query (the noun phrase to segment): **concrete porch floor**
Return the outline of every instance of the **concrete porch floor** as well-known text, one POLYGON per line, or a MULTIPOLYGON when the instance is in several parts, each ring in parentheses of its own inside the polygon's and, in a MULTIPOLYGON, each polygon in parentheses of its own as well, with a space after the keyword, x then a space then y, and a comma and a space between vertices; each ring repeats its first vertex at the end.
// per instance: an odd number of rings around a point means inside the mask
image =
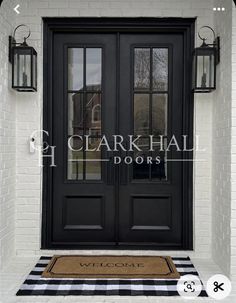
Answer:
MULTIPOLYGON (((37 257, 14 257, 4 268, 0 273, 0 303, 13 303, 22 302, 26 303, 30 302, 34 303, 49 302, 47 303, 71 302, 90 303, 88 302, 105 303, 129 303, 134 302, 141 303, 178 302, 190 302, 190 300, 185 300, 179 297, 153 297, 139 296, 135 297, 103 296, 54 296, 28 296, 16 297, 15 294, 23 282, 30 271, 31 271, 38 259, 38 255, 37 257)), ((220 268, 211 260, 205 259, 192 259, 193 263, 197 270, 205 286, 207 280, 213 275, 221 272, 220 268)), ((208 298, 196 298, 193 302, 215 302, 215 300, 208 298)), ((235 298, 231 296, 220 302, 234 302, 235 298)))

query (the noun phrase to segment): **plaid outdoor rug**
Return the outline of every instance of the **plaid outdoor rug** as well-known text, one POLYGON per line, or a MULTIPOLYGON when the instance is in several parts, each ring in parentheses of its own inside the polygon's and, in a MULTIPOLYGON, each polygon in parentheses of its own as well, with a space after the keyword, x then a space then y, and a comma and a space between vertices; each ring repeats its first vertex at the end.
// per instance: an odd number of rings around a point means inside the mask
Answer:
MULTIPOLYGON (((177 279, 110 279, 106 278, 106 279, 99 278, 95 279, 67 278, 43 278, 40 276, 51 259, 51 257, 42 256, 39 260, 34 269, 30 273, 18 292, 17 292, 16 296, 39 295, 55 296, 60 295, 64 296, 73 295, 107 295, 130 296, 179 296, 177 289, 177 279)), ((181 276, 188 274, 196 275, 199 276, 189 257, 173 257, 172 259, 177 269, 181 276)), ((199 296, 203 297, 207 297, 207 292, 203 289, 199 296)))

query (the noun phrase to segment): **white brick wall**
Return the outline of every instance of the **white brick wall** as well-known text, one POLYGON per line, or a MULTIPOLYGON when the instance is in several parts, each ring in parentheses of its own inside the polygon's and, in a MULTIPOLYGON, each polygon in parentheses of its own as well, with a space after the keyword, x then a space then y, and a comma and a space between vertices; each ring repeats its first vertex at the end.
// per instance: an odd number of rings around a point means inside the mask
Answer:
POLYGON ((231 147, 230 149, 231 140, 231 83, 230 79, 231 75, 231 61, 232 21, 232 1, 225 1, 215 0, 215 7, 221 7, 223 2, 225 8, 225 12, 214 12, 215 18, 215 31, 217 35, 220 35, 221 41, 221 52, 220 63, 217 67, 217 89, 213 96, 213 115, 212 128, 213 132, 212 139, 212 150, 215 150, 212 154, 212 224, 212 248, 213 258, 220 266, 226 274, 230 274, 230 240, 231 186, 230 177, 231 153, 231 147))
POLYGON ((9 22, 12 18, 13 13, 11 7, 13 1, 8 1, 3 3, 0 12, 0 270, 2 265, 10 255, 14 254, 14 231, 15 219, 14 215, 15 209, 15 178, 16 174, 15 170, 16 164, 15 158, 16 156, 15 137, 16 115, 15 111, 16 105, 16 95, 9 88, 9 82, 8 77, 9 73, 8 56, 8 35, 12 33, 12 29, 14 25, 9 22))
POLYGON ((232 18, 232 53, 231 57, 232 61, 232 107, 231 112, 232 110, 231 119, 232 128, 231 137, 231 153, 232 157, 231 162, 231 277, 233 281, 233 288, 236 293, 236 9, 233 5, 232 18))
MULTIPOLYGON (((16 220, 15 239, 16 251, 18 255, 40 254, 41 206, 41 183, 42 171, 38 168, 36 155, 29 154, 27 143, 31 132, 42 127, 42 24, 41 17, 46 16, 111 16, 121 17, 136 16, 171 17, 193 17, 197 16, 196 31, 203 25, 209 25, 214 27, 214 19, 213 7, 219 3, 212 0, 141 0, 125 0, 113 1, 98 0, 94 1, 82 0, 75 1, 19 0, 21 14, 16 17, 16 24, 25 23, 30 26, 32 33, 30 43, 38 50, 39 82, 39 88, 37 93, 17 94, 16 117, 17 124, 16 131, 17 154, 16 183, 16 220)), ((218 89, 215 94, 195 95, 195 134, 200 135, 200 144, 205 147, 207 151, 203 153, 195 153, 195 160, 205 158, 205 163, 195 162, 194 167, 194 188, 195 250, 190 255, 197 257, 211 257, 211 244, 214 251, 222 249, 222 253, 226 256, 223 266, 229 274, 230 258, 230 252, 226 247, 230 238, 229 222, 230 216, 230 177, 228 171, 230 171, 230 154, 223 154, 223 150, 218 149, 220 137, 229 148, 230 138, 230 87, 230 74, 226 64, 230 64, 230 43, 231 39, 229 26, 231 18, 230 13, 231 0, 225 0, 223 6, 227 7, 226 16, 215 15, 215 25, 219 34, 226 43, 222 50, 221 62, 218 68, 218 89), (219 159, 223 161, 217 167, 216 163, 219 159), (212 223, 212 213, 215 218, 212 223), (221 236, 216 238, 217 233, 221 236)), ((231 252, 232 256, 231 261, 236 267, 236 231, 235 234, 234 245, 231 252)), ((236 209, 232 210, 234 228, 236 229, 236 209)), ((236 52, 234 58, 234 81, 236 81, 236 52)), ((214 252, 214 258, 218 263, 222 254, 214 252)), ((232 152, 236 153, 236 131, 233 137, 235 141, 232 152)), ((232 167, 236 176, 236 158, 232 167)), ((3 61, 7 62, 7 50, 3 56, 3 61)), ((236 105, 233 123, 236 127, 236 105)), ((9 11, 3 10, 5 14, 9 16, 9 11)), ((236 101, 236 90, 233 93, 236 101)), ((234 42, 236 45, 236 38, 234 34, 234 42)), ((172 252, 182 254, 185 252, 172 252)), ((196 40, 198 46, 200 42, 196 40)))

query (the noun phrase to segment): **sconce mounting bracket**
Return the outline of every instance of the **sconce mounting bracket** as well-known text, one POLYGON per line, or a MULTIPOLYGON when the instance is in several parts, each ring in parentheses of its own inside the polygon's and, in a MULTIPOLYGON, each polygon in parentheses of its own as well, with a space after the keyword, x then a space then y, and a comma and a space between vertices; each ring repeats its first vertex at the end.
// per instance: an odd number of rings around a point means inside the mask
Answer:
POLYGON ((216 65, 220 63, 220 38, 218 35, 214 41, 214 44, 216 48, 216 65))
POLYGON ((15 37, 9 36, 9 62, 12 63, 12 48, 15 44, 16 46, 16 40, 13 38, 15 37))

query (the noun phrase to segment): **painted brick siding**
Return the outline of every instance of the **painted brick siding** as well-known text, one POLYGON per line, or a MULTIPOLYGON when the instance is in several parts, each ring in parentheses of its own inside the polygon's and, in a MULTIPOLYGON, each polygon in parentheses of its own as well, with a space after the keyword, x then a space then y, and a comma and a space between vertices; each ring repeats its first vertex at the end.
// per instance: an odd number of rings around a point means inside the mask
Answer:
POLYGON ((232 109, 231 122, 232 126, 231 141, 231 185, 232 186, 231 191, 231 277, 233 281, 233 288, 236 294, 236 7, 233 5, 232 16, 232 56, 231 54, 232 62, 232 109))
MULTIPOLYGON (((17 185, 16 189, 17 203, 16 210, 17 214, 16 225, 16 251, 18 255, 26 255, 39 254, 40 245, 41 217, 41 182, 42 172, 37 166, 37 155, 29 154, 27 142, 32 131, 42 128, 42 21, 41 17, 48 16, 61 16, 65 17, 76 16, 98 16, 114 16, 118 17, 141 16, 164 17, 198 17, 196 25, 196 30, 201 26, 206 24, 213 25, 213 1, 193 0, 173 0, 139 1, 135 0, 105 1, 68 1, 22 0, 17 2, 21 5, 21 14, 17 16, 17 23, 25 23, 29 25, 32 31, 30 42, 37 49, 39 72, 38 70, 39 82, 38 92, 33 94, 19 94, 17 105, 17 185)), ((211 254, 211 143, 209 139, 212 132, 211 116, 212 108, 212 94, 201 96, 196 96, 195 105, 195 133, 201 136, 200 144, 205 147, 207 151, 203 154, 197 152, 195 155, 196 160, 204 157, 205 163, 196 162, 194 169, 194 185, 195 225, 194 233, 195 239, 194 248, 194 252, 189 254, 198 257, 209 257, 211 254)), ((172 252, 182 254, 184 252, 172 252)))
MULTIPOLYGON (((193 17, 197 16, 196 31, 203 25, 212 25, 221 37, 221 62, 217 69, 217 90, 214 94, 204 95, 195 95, 195 118, 194 126, 195 134, 200 136, 200 145, 206 147, 206 153, 195 153, 195 160, 206 159, 204 163, 194 162, 194 214, 195 226, 194 230, 195 242, 195 251, 189 255, 200 257, 208 257, 213 256, 215 262, 220 265, 226 274, 231 273, 236 288, 236 116, 236 11, 235 7, 231 10, 232 0, 158 0, 154 1, 132 0, 106 1, 80 0, 76 1, 20 0, 16 2, 20 4, 20 15, 16 15, 12 9, 14 1, 4 0, 0 10, 0 267, 14 251, 19 255, 34 255, 40 253, 41 208, 41 187, 42 171, 37 165, 37 155, 28 154, 28 140, 32 131, 42 128, 42 16, 61 16, 65 17, 76 16, 110 16, 123 17, 134 16, 171 17, 193 17), (39 74, 39 89, 37 93, 17 94, 12 91, 8 82, 10 65, 8 63, 8 34, 12 33, 13 24, 27 23, 32 31, 30 42, 38 51, 39 74), (223 5, 226 9, 225 13, 213 12, 212 8, 223 5), (230 67, 232 61, 232 71, 230 67)), ((178 254, 184 254, 184 252, 172 252, 178 254)))
MULTIPOLYGON (((217 68, 217 89, 213 95, 213 99, 212 140, 212 150, 215 150, 212 154, 212 239, 212 253, 214 261, 219 265, 226 274, 230 275, 230 236, 231 194, 231 147, 230 149, 231 141, 231 81, 228 80, 231 78, 231 60, 232 24, 232 1, 224 1, 225 12, 215 12, 215 22, 214 26, 216 33, 221 39, 221 61, 217 68)), ((215 4, 216 8, 222 6, 222 1, 216 0, 215 4)))
POLYGON ((0 11, 0 270, 3 264, 8 260, 9 256, 13 255, 15 251, 14 241, 15 227, 15 188, 16 170, 15 172, 16 162, 15 130, 16 124, 16 106, 15 93, 9 89, 9 82, 8 78, 10 65, 8 63, 8 35, 12 34, 12 30, 14 25, 8 22, 14 20, 12 9, 12 1, 5 1, 2 5, 0 11))

